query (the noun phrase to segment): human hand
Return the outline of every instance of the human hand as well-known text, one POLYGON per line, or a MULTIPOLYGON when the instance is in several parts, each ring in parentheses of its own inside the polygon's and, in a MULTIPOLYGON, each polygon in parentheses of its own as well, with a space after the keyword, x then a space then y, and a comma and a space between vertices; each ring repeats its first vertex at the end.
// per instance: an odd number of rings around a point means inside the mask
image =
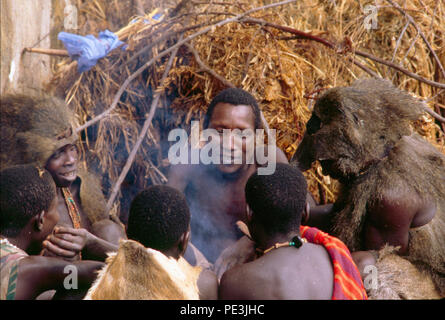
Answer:
POLYGON ((219 280, 225 272, 230 269, 239 264, 245 263, 253 259, 255 255, 255 251, 254 242, 246 236, 244 236, 235 243, 224 250, 218 258, 215 263, 215 271, 219 280))
POLYGON ((80 252, 86 247, 91 238, 91 234, 87 230, 82 228, 78 229, 68 227, 56 226, 53 233, 47 237, 47 239, 43 242, 43 246, 45 250, 45 255, 58 256, 68 260, 78 260, 80 252))

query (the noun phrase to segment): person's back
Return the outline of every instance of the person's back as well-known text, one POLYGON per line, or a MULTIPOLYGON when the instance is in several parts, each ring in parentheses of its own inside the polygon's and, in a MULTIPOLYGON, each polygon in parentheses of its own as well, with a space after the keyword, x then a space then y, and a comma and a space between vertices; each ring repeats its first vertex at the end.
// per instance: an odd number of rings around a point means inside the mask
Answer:
MULTIPOLYGON (((129 216, 127 233, 129 238, 139 242, 144 246, 161 252, 169 258, 173 258, 180 264, 188 263, 183 257, 188 245, 190 237, 190 213, 187 202, 183 194, 179 191, 172 187, 159 185, 160 186, 153 186, 139 193, 132 202, 129 216)), ((196 281, 200 299, 217 299, 217 277, 213 272, 203 269, 200 273, 196 281)), ((185 269, 193 268, 190 264, 182 268, 185 269)))
POLYGON ((221 282, 227 289, 221 288, 222 291, 229 290, 235 286, 240 289, 237 290, 236 295, 231 295, 229 299, 282 300, 322 300, 331 299, 333 290, 333 285, 334 277, 332 265, 329 255, 323 247, 315 244, 305 243, 303 246, 297 249, 293 247, 286 247, 275 249, 256 260, 236 267, 230 270, 225 273, 221 282), (225 279, 230 279, 227 283, 225 279))
POLYGON ((263 176, 256 173, 249 178, 245 189, 247 203, 248 229, 250 236, 255 243, 256 250, 261 256, 250 262, 232 268, 225 272, 221 278, 219 294, 219 299, 283 299, 287 300, 308 299, 366 299, 366 294, 358 271, 346 246, 339 240, 315 228, 300 226, 301 217, 305 206, 307 184, 304 177, 299 170, 284 164, 277 164, 275 174, 263 176))
MULTIPOLYGON (((49 172, 33 165, 20 165, 7 168, 0 171, 0 282, 0 300, 23 300, 34 299, 47 290, 56 290, 56 298, 72 299, 81 298, 96 277, 96 271, 104 264, 96 261, 67 261, 57 258, 41 256, 42 244, 52 232, 59 219, 54 182, 49 172), (73 278, 74 268, 77 278, 73 278)), ((44 298, 50 298, 51 294, 47 294, 44 298)))

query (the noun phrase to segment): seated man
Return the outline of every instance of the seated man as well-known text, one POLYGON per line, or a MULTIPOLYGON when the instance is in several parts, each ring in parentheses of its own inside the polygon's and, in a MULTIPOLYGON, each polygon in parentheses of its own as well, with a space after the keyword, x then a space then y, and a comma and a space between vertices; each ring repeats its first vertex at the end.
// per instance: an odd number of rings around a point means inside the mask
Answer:
MULTIPOLYGON (((185 254, 190 237, 190 212, 185 198, 182 193, 173 188, 166 186, 153 186, 139 193, 132 202, 129 216, 127 233, 129 238, 137 241, 147 247, 160 251, 169 257, 172 257, 177 260, 185 254)), ((200 299, 217 299, 217 294, 218 283, 214 273, 208 270, 204 269, 199 276, 197 284, 200 292, 200 299)))
POLYGON ((110 255, 108 259, 106 268, 102 270, 97 282, 93 285, 86 298, 94 300, 110 299, 115 300, 148 300, 216 299, 218 284, 215 274, 209 270, 198 267, 193 267, 182 257, 187 247, 190 237, 190 213, 184 195, 172 187, 158 185, 150 187, 137 195, 132 201, 128 221, 128 240, 121 241, 118 252, 110 255))
POLYGON ((125 236, 124 229, 116 216, 105 213, 105 201, 99 181, 93 174, 81 166, 76 142, 78 138, 74 131, 77 124, 74 115, 64 102, 52 97, 38 96, 9 95, 1 98, 1 126, 2 130, 1 153, 0 158, 2 167, 15 164, 25 164, 32 163, 48 170, 51 174, 56 184, 57 189, 57 207, 60 217, 58 225, 45 243, 45 255, 53 255, 68 259, 78 259, 82 256, 88 259, 105 260, 107 252, 116 250, 119 239, 125 236))
MULTIPOLYGON (((232 244, 242 235, 235 224, 239 220, 245 221, 245 210, 246 204, 244 196, 244 189, 247 178, 260 166, 256 159, 251 165, 246 159, 246 141, 243 141, 243 146, 237 146, 234 142, 226 151, 231 154, 231 164, 226 164, 222 161, 218 164, 213 163, 207 164, 180 164, 172 165, 168 177, 168 184, 184 193, 187 199, 191 213, 191 228, 193 243, 212 264, 213 264, 223 250, 232 244), (237 164, 234 160, 234 154, 237 148, 242 152, 243 163, 237 164)), ((224 130, 249 130, 263 129, 260 110, 255 98, 247 92, 238 88, 230 88, 220 92, 211 102, 206 113, 202 129, 212 129, 222 136, 224 130)), ((287 158, 281 150, 276 147, 276 154, 273 161, 287 163, 287 158)), ((187 251, 186 258, 191 264, 195 259, 187 251)))
POLYGON ((248 206, 248 226, 251 237, 261 255, 257 260, 233 267, 223 274, 220 285, 219 294, 219 299, 260 299, 367 299, 366 293, 359 273, 346 246, 339 240, 315 228, 299 227, 306 201, 307 185, 304 177, 300 171, 285 164, 277 164, 275 172, 271 175, 263 175, 253 174, 247 182, 245 192, 246 199, 248 206))
POLYGON ((96 272, 102 267, 104 263, 93 261, 69 262, 56 258, 37 256, 42 248, 42 243, 53 230, 59 219, 54 181, 48 172, 33 165, 24 165, 7 168, 0 172, 0 245, 0 268, 1 272, 0 279, 1 288, 0 295, 0 300, 33 299, 45 291, 54 289, 72 295, 84 294, 96 277, 96 272), (66 267, 75 268, 78 278, 69 278, 71 269, 66 267))
MULTIPOLYGON (((341 193, 334 206, 333 214, 326 217, 331 225, 330 232, 342 240, 352 252, 359 269, 364 273, 367 266, 376 264, 380 259, 380 253, 388 245, 394 248, 394 253, 411 263, 422 273, 428 273, 441 296, 445 298, 445 157, 443 153, 414 131, 412 124, 421 117, 425 109, 423 102, 400 90, 387 80, 379 79, 362 79, 348 86, 329 89, 318 98, 311 117, 306 126, 306 133, 295 155, 302 170, 308 169, 315 160, 320 162, 323 172, 341 183, 341 193)), ((398 292, 396 296, 405 297, 412 296, 412 291, 419 291, 417 286, 410 287, 407 280, 399 280, 407 286, 401 289, 380 285, 381 297, 386 298, 388 291, 398 292)), ((402 270, 396 263, 386 269, 380 268, 378 274, 394 274, 402 270)), ((373 298, 380 298, 377 291, 373 298)))

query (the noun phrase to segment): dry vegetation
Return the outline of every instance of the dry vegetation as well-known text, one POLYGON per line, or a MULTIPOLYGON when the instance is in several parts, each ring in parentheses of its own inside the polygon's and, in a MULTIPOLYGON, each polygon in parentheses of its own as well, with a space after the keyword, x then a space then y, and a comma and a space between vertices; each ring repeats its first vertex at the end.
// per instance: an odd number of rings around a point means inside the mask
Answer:
MULTIPOLYGON (((98 0, 94 1, 77 1, 81 16, 79 34, 94 33, 110 27, 128 46, 126 51, 117 49, 101 61, 91 70, 80 75, 76 71, 76 63, 67 58, 57 65, 51 88, 66 99, 78 115, 82 124, 110 108, 114 107, 107 117, 83 130, 82 141, 98 168, 102 171, 107 192, 117 180, 141 131, 151 107, 155 92, 159 92, 161 98, 148 133, 137 153, 122 186, 132 188, 133 192, 151 184, 164 183, 167 168, 168 131, 178 126, 187 127, 192 119, 201 119, 211 99, 222 89, 228 86, 240 87, 252 93, 257 99, 270 127, 277 130, 277 145, 291 158, 301 140, 317 94, 328 88, 350 84, 355 79, 375 75, 391 80, 399 87, 427 101, 429 108, 439 114, 444 114, 445 102, 445 72, 441 68, 445 63, 445 3, 434 0, 416 0, 396 1, 404 9, 398 10, 392 1, 378 1, 378 24, 376 29, 365 30, 365 5, 376 3, 370 1, 334 0, 318 1, 302 0, 253 12, 229 23, 224 22, 250 10, 274 3, 266 0, 238 1, 112 1, 98 0), (365 52, 435 83, 430 84, 417 80, 394 68, 365 57, 356 52, 365 52), (177 43, 184 38, 189 45, 179 46, 171 67, 166 65, 171 53, 162 53, 177 43), (152 14, 162 12, 165 18, 160 22, 151 19, 152 14), (167 68, 165 82, 159 82, 167 68), (411 17, 416 24, 410 23, 405 13, 411 17), (146 12, 145 16, 133 16, 137 13, 146 12), (310 39, 299 31, 312 35, 310 39)), ((312 193, 323 202, 335 200, 337 187, 333 181, 322 175, 318 165, 306 173, 312 193)), ((445 153, 443 125, 426 113, 415 125, 416 130, 445 153)))

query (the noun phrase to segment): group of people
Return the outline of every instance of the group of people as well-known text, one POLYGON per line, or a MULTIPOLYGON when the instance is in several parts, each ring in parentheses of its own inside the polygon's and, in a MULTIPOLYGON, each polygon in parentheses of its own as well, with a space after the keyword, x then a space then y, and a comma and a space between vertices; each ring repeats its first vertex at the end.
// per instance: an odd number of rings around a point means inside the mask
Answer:
MULTIPOLYGON (((420 272, 428 274, 434 294, 426 297, 444 297, 445 235, 444 205, 445 193, 445 156, 412 132, 408 122, 419 116, 421 108, 415 99, 380 80, 362 80, 349 87, 330 89, 318 99, 303 140, 290 164, 282 151, 276 147, 276 167, 272 175, 259 174, 259 163, 183 164, 171 165, 166 185, 152 186, 140 192, 132 201, 126 227, 121 223, 116 212, 105 213, 105 201, 96 175, 82 167, 76 145, 75 117, 63 101, 50 97, 9 96, 2 98, 2 140, 0 185, 1 299, 82 299, 96 280, 95 290, 101 290, 98 276, 103 278, 113 261, 108 256, 121 250, 124 242, 135 241, 144 247, 158 251, 174 262, 184 261, 199 272, 195 282, 199 299, 355 299, 378 298, 392 290, 401 297, 408 288, 394 288, 393 284, 381 283, 380 290, 371 291, 364 286, 365 268, 370 265, 386 269, 381 249, 402 258, 420 272), (303 172, 316 160, 320 161, 324 172, 343 183, 342 195, 335 204, 318 205, 310 193, 303 172), (77 269, 76 286, 67 284, 67 266, 77 269), (421 177, 420 170, 433 176, 421 177), (389 122, 397 116, 399 124, 389 122)), ((208 107, 202 127, 218 131, 264 128, 260 109, 254 97, 243 89, 231 88, 218 93, 208 107)), ((230 149, 245 156, 246 144, 231 143, 230 149)))

